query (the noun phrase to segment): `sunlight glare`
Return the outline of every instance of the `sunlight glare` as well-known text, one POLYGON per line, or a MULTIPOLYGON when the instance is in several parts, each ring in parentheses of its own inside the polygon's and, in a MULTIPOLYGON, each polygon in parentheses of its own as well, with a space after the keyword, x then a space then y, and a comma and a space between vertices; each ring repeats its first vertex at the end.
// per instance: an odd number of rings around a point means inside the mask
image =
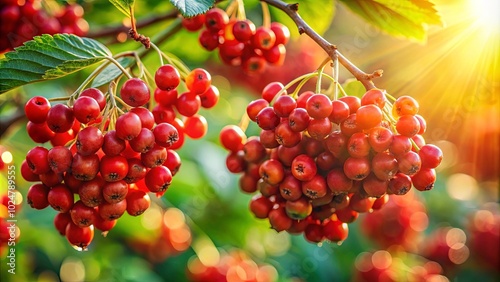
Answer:
POLYGON ((477 23, 481 25, 484 30, 498 33, 500 29, 500 18, 499 14, 500 8, 500 0, 471 0, 469 3, 470 6, 475 18, 477 19, 477 23))

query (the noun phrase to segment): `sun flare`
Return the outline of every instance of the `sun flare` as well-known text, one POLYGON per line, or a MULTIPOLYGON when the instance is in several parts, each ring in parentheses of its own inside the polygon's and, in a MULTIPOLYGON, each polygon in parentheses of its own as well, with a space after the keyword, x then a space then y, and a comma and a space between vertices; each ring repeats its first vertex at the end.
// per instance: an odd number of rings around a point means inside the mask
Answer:
POLYGON ((482 29, 488 32, 500 33, 500 17, 499 13, 500 9, 500 0, 470 0, 469 3, 470 8, 473 15, 476 20, 476 23, 481 26, 482 29))

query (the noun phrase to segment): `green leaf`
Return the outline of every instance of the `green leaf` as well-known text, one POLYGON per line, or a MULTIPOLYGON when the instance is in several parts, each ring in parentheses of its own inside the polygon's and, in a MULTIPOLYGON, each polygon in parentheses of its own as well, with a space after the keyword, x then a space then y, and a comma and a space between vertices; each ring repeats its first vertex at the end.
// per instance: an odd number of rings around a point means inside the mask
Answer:
POLYGON ((130 12, 133 7, 135 3, 135 0, 109 0, 116 8, 128 17, 130 18, 131 17, 131 13, 130 12))
MULTIPOLYGON (((98 87, 107 84, 118 77, 123 74, 121 70, 114 64, 110 64, 101 72, 96 76, 92 83, 92 87, 98 87)), ((130 57, 122 57, 116 60, 119 62, 122 67, 127 68, 134 64, 135 63, 135 59, 130 57)))
POLYGON ((422 42, 426 40, 427 35, 426 24, 443 25, 442 20, 432 2, 428 0, 340 0, 355 13, 359 15, 371 24, 377 27, 391 35, 404 37, 418 40, 422 42))
POLYGON ((97 41, 89 38, 81 38, 75 35, 63 34, 57 34, 53 36, 47 35, 38 36, 12 51, 5 54, 5 58, 0 61, 0 94, 12 89, 26 84, 44 80, 58 78, 80 70, 98 62, 103 60, 106 56, 111 56, 111 52, 103 45, 97 41))
POLYGON ((347 79, 342 85, 342 87, 348 96, 355 96, 359 98, 360 98, 366 93, 366 89, 364 87, 362 83, 353 78, 349 79, 347 79))
POLYGON ((188 17, 192 17, 197 15, 202 14, 209 10, 215 3, 215 0, 170 0, 171 3, 180 11, 183 16, 188 17))
MULTIPOLYGON (((291 2, 289 3, 298 3, 299 7, 298 12, 302 19, 315 31, 322 36, 330 26, 335 14, 335 0, 300 0, 291 2)), ((272 19, 282 23, 289 27, 291 32, 292 37, 298 37, 299 33, 297 28, 293 21, 284 12, 269 5, 272 15, 272 19)))

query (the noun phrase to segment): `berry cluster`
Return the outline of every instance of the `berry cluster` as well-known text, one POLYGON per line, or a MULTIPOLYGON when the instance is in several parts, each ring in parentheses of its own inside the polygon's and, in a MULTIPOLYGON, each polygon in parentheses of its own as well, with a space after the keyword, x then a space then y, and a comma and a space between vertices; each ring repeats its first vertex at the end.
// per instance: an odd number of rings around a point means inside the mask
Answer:
POLYGON ((188 263, 187 270, 187 275, 190 281, 196 282, 213 281, 239 281, 266 282, 277 281, 278 276, 277 271, 273 266, 267 264, 259 265, 244 252, 240 250, 234 250, 228 253, 223 253, 218 261, 214 262, 202 261, 197 257, 192 258, 188 263))
POLYGON ((247 138, 241 128, 231 125, 224 128, 220 135, 221 144, 230 151, 225 165, 233 173, 243 173, 240 179, 240 189, 248 193, 261 192, 251 200, 250 209, 259 218, 268 218, 272 227, 278 231, 286 230, 291 233, 303 233, 310 242, 320 242, 325 239, 336 242, 346 239, 348 231, 346 224, 354 221, 358 214, 380 208, 388 201, 386 194, 404 195, 413 187, 422 191, 432 189, 436 176, 434 168, 440 164, 443 154, 437 146, 426 144, 422 135, 426 126, 423 118, 418 115, 418 103, 413 98, 406 96, 398 97, 392 105, 387 100, 385 91, 374 89, 367 91, 362 98, 346 96, 333 101, 326 95, 309 91, 302 92, 296 99, 287 94, 282 83, 272 82, 262 90, 262 98, 250 102, 246 109, 249 119, 257 124, 261 129, 260 135, 247 138))
POLYGON ((418 247, 417 243, 422 239, 423 231, 428 227, 428 218, 425 206, 422 202, 418 200, 417 196, 411 189, 403 198, 395 195, 387 195, 389 198, 383 209, 365 215, 361 222, 361 229, 364 235, 377 243, 381 247, 386 249, 394 245, 400 246, 407 251, 416 251, 418 247))
POLYGON ((203 117, 195 114, 201 106, 212 107, 218 100, 218 90, 211 85, 211 75, 203 69, 195 69, 184 77, 186 86, 189 91, 177 97, 177 88, 182 80, 176 68, 170 65, 164 65, 157 70, 155 77, 157 89, 154 96, 160 102, 152 113, 144 106, 151 99, 148 85, 140 78, 131 78, 124 82, 120 90, 120 97, 110 93, 106 96, 97 88, 84 89, 74 101, 71 96, 68 104, 52 104, 42 96, 32 97, 25 105, 26 115, 29 121, 27 127, 28 134, 35 142, 42 143, 50 141, 53 147, 49 149, 41 146, 34 147, 28 152, 21 168, 21 173, 26 180, 36 182, 28 190, 27 201, 34 209, 42 209, 50 206, 59 212, 54 220, 55 227, 76 248, 85 249, 92 240, 94 227, 104 232, 110 231, 125 211, 132 216, 141 215, 150 205, 149 191, 160 197, 164 194, 181 165, 181 159, 175 150, 183 144, 184 134, 196 138, 203 136, 208 127, 203 117), (176 113, 172 110, 166 100, 175 101, 176 113), (177 117, 177 113, 187 117, 184 123, 177 117), (117 100, 122 104, 121 108, 117 106, 117 100))
MULTIPOLYGON (((179 254, 185 251, 190 247, 192 238, 190 229, 186 222, 184 213, 178 209, 174 208, 169 208, 164 211, 166 212, 158 213, 162 215, 157 221, 158 225, 154 229, 154 233, 147 236, 147 238, 133 238, 127 241, 129 246, 138 253, 146 257, 149 262, 156 263, 162 263, 168 258, 179 254)), ((152 220, 156 220, 156 218, 147 217, 152 220)), ((145 214, 145 216, 149 216, 149 214, 145 214)))
MULTIPOLYGON (((0 36, 0 53, 12 50, 14 48, 20 46, 24 42, 30 40, 37 35, 45 34, 68 33, 82 36, 86 34, 89 28, 87 21, 83 18, 84 10, 80 5, 76 4, 69 5, 56 9, 51 5, 51 11, 57 11, 50 15, 42 6, 42 0, 28 0, 24 1, 10 0, 0 0, 0 17, 2 21, 0 36)), ((58 5, 55 1, 53 4, 58 5)))
POLYGON ((190 18, 184 18, 182 24, 188 31, 198 31, 204 27, 199 36, 199 42, 207 51, 212 51, 218 48, 220 58, 225 64, 233 66, 241 66, 246 73, 259 73, 263 71, 267 63, 274 65, 282 65, 284 61, 286 53, 285 45, 288 41, 290 37, 290 33, 287 27, 280 23, 276 22, 270 23, 270 26, 261 26, 257 28, 253 22, 248 19, 237 20, 230 18, 226 12, 219 8, 213 8, 203 14, 190 18))

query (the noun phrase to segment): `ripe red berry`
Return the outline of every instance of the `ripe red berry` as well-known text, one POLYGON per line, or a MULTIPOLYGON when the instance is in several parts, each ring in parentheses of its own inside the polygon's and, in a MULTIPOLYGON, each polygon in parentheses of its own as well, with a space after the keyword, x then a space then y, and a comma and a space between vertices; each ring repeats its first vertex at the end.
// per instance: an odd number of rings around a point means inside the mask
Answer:
POLYGON ((79 132, 77 136, 76 143, 76 148, 78 153, 83 156, 86 156, 94 154, 102 147, 104 141, 104 137, 101 131, 97 127, 89 126, 79 132))
POLYGON ((176 143, 179 139, 179 133, 178 131, 172 124, 168 123, 160 123, 153 129, 153 133, 155 138, 156 144, 157 144, 166 148, 170 147, 176 143))
POLYGON ((400 117, 404 115, 413 115, 417 114, 419 109, 419 105, 417 101, 413 98, 409 96, 402 96, 398 98, 397 98, 393 105, 393 115, 396 117, 400 117))
POLYGON ((375 105, 381 109, 383 109, 387 100, 385 93, 386 95, 385 90, 377 89, 378 88, 373 88, 369 90, 362 96, 361 100, 361 104, 362 106, 371 104, 375 105))
POLYGON ((246 20, 242 20, 238 21, 233 25, 232 32, 236 40, 240 41, 245 43, 251 39, 251 38, 255 33, 256 29, 255 24, 251 21, 247 19, 246 20))
POLYGON ((207 132, 208 128, 208 124, 204 116, 196 114, 196 115, 187 118, 184 123, 185 134, 189 136, 190 138, 197 139, 202 138, 207 132))
POLYGON ((186 117, 190 117, 196 114, 200 108, 201 106, 201 100, 199 95, 193 92, 186 92, 182 94, 181 94, 176 101, 176 107, 179 113, 180 114, 186 117))
POLYGON ((27 196, 27 202, 32 208, 37 209, 43 209, 49 206, 48 198, 48 192, 51 189, 43 184, 34 184, 28 189, 27 196))
POLYGON ((140 134, 142 126, 141 120, 137 114, 131 112, 127 112, 119 117, 118 118, 115 125, 116 135, 119 138, 125 140, 130 140, 134 138, 140 134))
POLYGON ((209 30, 214 31, 216 32, 225 28, 229 21, 229 17, 225 11, 219 8, 215 7, 207 11, 205 15, 205 25, 209 30))
POLYGON ((47 198, 48 202, 53 209, 60 212, 64 213, 69 211, 73 205, 74 201, 74 196, 72 191, 64 184, 58 184, 50 189, 48 193, 47 198))
POLYGON ((66 228, 65 235, 69 243, 73 246, 78 250, 86 250, 89 245, 93 239, 94 233, 94 227, 90 226, 81 228, 72 222, 69 222, 66 228))
POLYGON ((440 148, 434 145, 430 144, 425 144, 427 145, 421 146, 419 151, 418 153, 421 159, 422 167, 425 168, 436 168, 441 163, 443 156, 443 154, 440 148))
POLYGON ((253 47, 259 49, 263 50, 267 50, 271 49, 274 45, 276 41, 276 37, 273 31, 269 28, 267 28, 263 26, 262 26, 258 28, 257 28, 254 35, 253 35, 251 39, 253 47))
POLYGON ((170 171, 167 167, 163 166, 158 166, 150 169, 147 173, 145 177, 145 182, 148 189, 152 192, 165 192, 171 184, 172 179, 172 175, 170 171))
POLYGON ((148 194, 143 191, 137 190, 131 190, 127 195, 126 199, 127 203, 127 213, 130 215, 134 216, 138 216, 142 214, 149 208, 150 204, 150 198, 148 194))
POLYGON ((217 104, 220 95, 217 87, 213 85, 212 85, 202 94, 200 94, 201 106, 204 108, 209 109, 213 107, 217 104))
POLYGON ((332 103, 328 97, 329 96, 327 96, 323 94, 313 94, 306 102, 306 109, 310 117, 314 118, 315 119, 321 119, 326 118, 331 114, 332 110, 332 103))
POLYGON ((106 155, 101 158, 100 163, 100 174, 103 179, 108 182, 113 182, 121 180, 127 175, 128 171, 128 163, 126 158, 120 155, 112 156, 108 156, 106 155))
POLYGON ((35 96, 30 99, 25 105, 24 110, 25 108, 25 114, 29 121, 39 124, 39 123, 43 123, 46 121, 47 115, 49 111, 51 106, 50 103, 45 97, 41 96, 35 96))
POLYGON ((293 222, 292 219, 287 216, 286 212, 284 207, 279 207, 281 208, 274 209, 269 212, 268 218, 272 228, 279 232, 289 229, 292 225, 293 222))
POLYGON ((273 32, 274 33, 276 38, 275 43, 275 45, 282 44, 284 45, 287 44, 290 38, 290 32, 288 28, 284 25, 278 22, 272 22, 270 27, 273 32))
POLYGON ((313 158, 307 155, 303 154, 300 155, 296 157, 295 157, 292 163, 291 168, 291 172, 293 176, 301 181, 308 181, 312 179, 313 179, 317 172, 317 168, 313 158))
POLYGON ((81 228, 90 226, 94 223, 95 213, 95 211, 93 207, 89 207, 84 204, 80 199, 79 201, 75 202, 73 206, 70 210, 69 213, 74 224, 81 228))
POLYGON ((196 31, 202 28, 205 22, 205 14, 200 14, 193 17, 185 18, 183 18, 181 23, 183 27, 187 29, 189 31, 196 31))
POLYGON ((48 151, 45 147, 37 146, 28 151, 26 157, 26 161, 29 167, 33 173, 38 174, 42 174, 46 173, 50 171, 50 166, 48 160, 48 151))
POLYGON ((124 83, 120 91, 120 95, 124 102, 133 107, 137 107, 141 106, 145 104, 149 101, 150 97, 150 91, 146 83, 142 80, 138 78, 131 78, 124 83))
POLYGON ((98 103, 101 111, 105 108, 106 104, 106 100, 105 96, 99 89, 95 88, 88 88, 86 89, 80 93, 80 97, 90 97, 96 100, 98 103))
POLYGON ((274 99, 278 92, 282 91, 283 90, 282 95, 287 95, 287 91, 282 89, 284 89, 284 85, 282 83, 278 82, 272 82, 268 84, 267 84, 262 91, 261 95, 263 99, 267 101, 269 104, 274 99))
POLYGON ((237 152, 237 151, 242 149, 244 144, 245 142, 246 144, 246 136, 242 129, 239 127, 235 125, 226 125, 221 131, 219 137, 220 135, 220 141, 223 147, 233 152, 237 152))
POLYGON ((82 96, 75 100, 73 107, 74 115, 76 119, 80 122, 84 124, 94 121, 99 117, 101 109, 97 101, 93 98, 86 96, 82 96))
POLYGON ((376 105, 371 104, 367 105, 364 105, 358 108, 356 112, 356 121, 358 126, 362 129, 369 129, 376 126, 380 124, 382 120, 382 112, 380 108, 376 105))
POLYGON ((284 170, 283 165, 279 161, 272 159, 268 160, 267 160, 262 163, 259 169, 259 173, 262 178, 269 184, 274 185, 278 184, 283 180, 284 176, 284 170))
POLYGON ((46 121, 48 126, 52 131, 56 133, 60 133, 68 131, 73 125, 75 119, 73 114, 73 110, 66 105, 62 104, 56 104, 50 108, 49 112, 48 112, 46 121))
POLYGON ((348 117, 350 113, 349 110, 349 106, 344 102, 340 100, 335 100, 333 101, 332 102, 332 111, 329 117, 330 120, 334 123, 339 124, 348 117))
POLYGON ((166 91, 170 91, 176 88, 180 83, 180 75, 178 71, 173 65, 168 64, 160 67, 159 67, 155 73, 155 83, 159 89, 166 91))
POLYGON ((272 209, 273 207, 273 203, 267 197, 263 197, 263 196, 259 194, 254 196, 250 202, 249 207, 251 212, 258 218, 263 219, 268 217, 269 213, 272 209))
POLYGON ((128 186, 126 182, 122 180, 118 181, 112 182, 109 182, 105 181, 102 191, 103 198, 107 203, 111 203, 111 204, 120 202, 125 199, 128 193, 128 186))
POLYGON ((208 89, 211 85, 211 77, 210 73, 205 70, 201 68, 196 68, 191 71, 186 77, 185 82, 186 82, 186 86, 189 90, 191 92, 195 94, 200 95, 207 91, 208 89))

